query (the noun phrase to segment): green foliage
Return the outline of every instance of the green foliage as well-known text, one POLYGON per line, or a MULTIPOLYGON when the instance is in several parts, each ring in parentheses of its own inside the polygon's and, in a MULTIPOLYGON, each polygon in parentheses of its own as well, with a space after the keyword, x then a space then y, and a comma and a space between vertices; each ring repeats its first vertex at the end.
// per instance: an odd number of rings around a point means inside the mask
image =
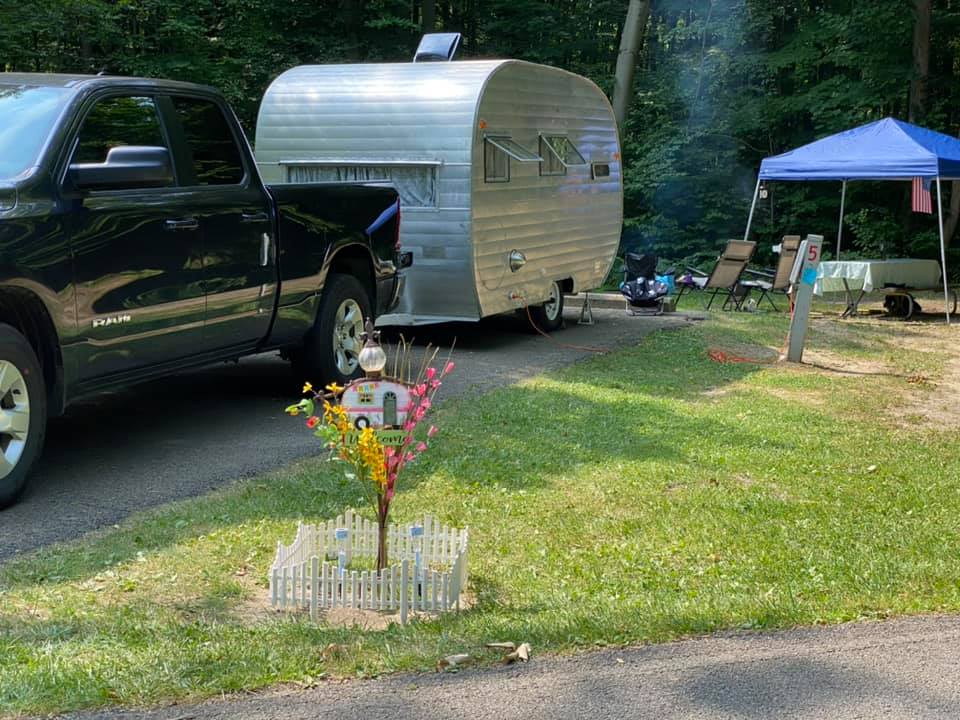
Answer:
MULTIPOLYGON (((742 234, 760 160, 830 133, 889 115, 906 118, 912 69, 913 17, 909 0, 723 0, 654 0, 630 115, 622 130, 625 168, 625 219, 629 243, 671 259, 714 255, 727 238, 742 234)), ((420 34, 421 0, 34 0, 0 0, 0 68, 15 70, 122 73, 175 78, 212 84, 224 90, 248 131, 253 131, 259 99, 272 77, 295 64, 355 61, 408 61, 420 34)), ((559 66, 589 76, 610 93, 626 3, 621 0, 446 0, 436 5, 436 29, 463 31, 462 57, 514 57, 559 66)), ((911 214, 906 183, 865 183, 848 189, 848 208, 856 216, 846 227, 845 246, 867 254, 883 250, 917 256, 935 255, 931 217, 911 214)), ((763 250, 783 233, 823 233, 832 247, 837 227, 839 187, 829 182, 816 186, 779 183, 759 206, 755 228, 763 250)), ((960 128, 960 44, 960 3, 948 0, 933 8, 929 93, 924 124, 954 135, 960 128)))

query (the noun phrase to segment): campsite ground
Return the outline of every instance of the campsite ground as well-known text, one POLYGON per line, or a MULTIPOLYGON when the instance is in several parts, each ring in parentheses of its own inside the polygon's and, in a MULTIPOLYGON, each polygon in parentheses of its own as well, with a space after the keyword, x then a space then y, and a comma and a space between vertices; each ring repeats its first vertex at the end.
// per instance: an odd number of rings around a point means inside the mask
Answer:
MULTIPOLYGON (((459 615, 380 630, 313 626, 301 616, 277 615, 264 606, 264 575, 276 539, 290 537, 298 517, 330 517, 358 496, 333 468, 314 459, 190 500, 131 517, 112 530, 7 562, 0 570, 0 707, 9 714, 181 700, 284 683, 305 688, 338 678, 431 668, 442 656, 466 651, 482 666, 497 660, 482 644, 492 640, 529 641, 538 658, 614 645, 648 644, 723 630, 768 629, 960 610, 956 517, 960 507, 960 453, 954 438, 958 366, 950 359, 954 330, 936 322, 901 323, 867 317, 843 324, 828 316, 814 319, 804 367, 776 363, 787 321, 780 314, 713 314, 710 321, 651 336, 636 346, 504 386, 465 402, 448 402, 436 416, 442 433, 399 496, 396 512, 401 521, 428 510, 448 522, 472 527, 474 608, 459 615)), ((617 662, 610 653, 597 659, 550 660, 546 670, 602 662, 617 662)), ((624 661, 648 657, 639 649, 624 661)))

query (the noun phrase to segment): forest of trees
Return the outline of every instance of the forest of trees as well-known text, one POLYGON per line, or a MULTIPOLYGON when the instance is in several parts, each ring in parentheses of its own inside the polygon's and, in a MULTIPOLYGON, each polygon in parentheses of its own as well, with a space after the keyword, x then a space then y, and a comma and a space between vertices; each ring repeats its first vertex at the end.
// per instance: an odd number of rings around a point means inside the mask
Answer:
MULTIPOLYGON (((652 0, 645 26, 627 119, 622 128, 625 170, 625 242, 675 260, 714 255, 724 239, 742 233, 760 159, 829 133, 891 115, 955 135, 960 131, 960 0, 652 0)), ((628 0, 30 0, 0 0, 0 68, 20 71, 117 73, 167 77, 212 84, 225 91, 251 135, 261 94, 274 75, 296 64, 356 61, 408 61, 424 29, 462 31, 461 57, 514 57, 557 66, 589 76, 611 93, 628 0)), ((845 235, 862 254, 936 257, 937 233, 934 218, 911 213, 907 183, 862 183, 849 186, 845 235)), ((780 234, 816 232, 835 238, 840 185, 779 183, 758 209, 757 237, 765 248, 780 234)), ((947 225, 952 238, 960 218, 960 189, 951 194, 947 225)))

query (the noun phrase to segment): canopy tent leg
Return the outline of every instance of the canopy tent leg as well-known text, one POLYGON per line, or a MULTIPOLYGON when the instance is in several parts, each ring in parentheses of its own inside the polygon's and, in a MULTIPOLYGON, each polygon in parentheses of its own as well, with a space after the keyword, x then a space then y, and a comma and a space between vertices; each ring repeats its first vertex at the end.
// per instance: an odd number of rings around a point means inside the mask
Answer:
POLYGON ((759 191, 761 181, 759 175, 758 175, 750 211, 744 235, 744 240, 745 242, 748 238, 757 202, 759 191))
POLYGON ((936 181, 937 185, 938 207, 938 214, 941 254, 941 264, 943 279, 943 284, 945 303, 946 324, 950 325, 950 314, 951 308, 949 300, 949 295, 947 271, 945 245, 944 229, 942 207, 941 184, 940 177, 937 176, 936 181))
POLYGON ((847 181, 845 178, 842 182, 842 187, 840 211, 836 251, 836 261, 840 260, 841 243, 842 237, 843 225, 845 206, 845 197, 847 185, 847 181))

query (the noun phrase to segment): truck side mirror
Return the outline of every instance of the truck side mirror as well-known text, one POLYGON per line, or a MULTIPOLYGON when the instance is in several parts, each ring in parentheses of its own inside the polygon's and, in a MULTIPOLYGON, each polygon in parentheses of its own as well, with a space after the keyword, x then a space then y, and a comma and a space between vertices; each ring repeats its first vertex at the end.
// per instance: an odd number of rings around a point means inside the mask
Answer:
POLYGON ((399 268, 403 269, 411 267, 413 264, 413 252, 411 251, 399 253, 399 268))
POLYGON ((147 146, 117 146, 109 150, 104 163, 74 163, 69 166, 69 179, 75 189, 85 190, 137 189, 161 187, 172 185, 174 181, 170 154, 167 148, 147 146))

